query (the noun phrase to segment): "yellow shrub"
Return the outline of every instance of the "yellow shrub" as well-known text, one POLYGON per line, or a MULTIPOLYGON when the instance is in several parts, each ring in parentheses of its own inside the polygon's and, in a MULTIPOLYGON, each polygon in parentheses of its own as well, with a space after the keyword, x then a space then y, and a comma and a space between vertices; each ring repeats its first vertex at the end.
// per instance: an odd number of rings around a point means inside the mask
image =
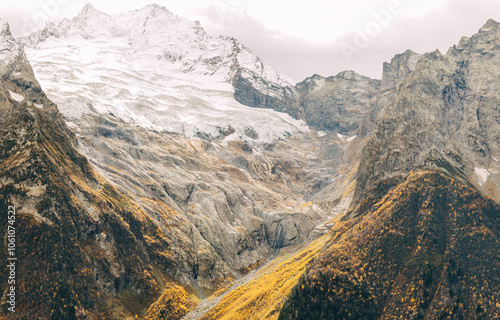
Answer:
POLYGON ((148 320, 161 320, 159 319, 177 320, 183 317, 187 312, 188 299, 188 295, 185 289, 180 286, 173 284, 168 284, 158 301, 151 305, 148 311, 146 318, 148 320))

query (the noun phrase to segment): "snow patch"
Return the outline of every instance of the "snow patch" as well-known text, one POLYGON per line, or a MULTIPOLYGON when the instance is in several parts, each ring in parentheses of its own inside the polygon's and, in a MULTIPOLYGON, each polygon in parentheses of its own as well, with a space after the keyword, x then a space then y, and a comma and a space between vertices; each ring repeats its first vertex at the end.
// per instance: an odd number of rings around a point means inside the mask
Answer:
POLYGON ((318 136, 323 137, 327 135, 327 132, 323 131, 319 131, 317 132, 318 136))
POLYGON ((9 92, 13 100, 14 99, 16 101, 21 102, 26 99, 25 98, 23 95, 19 94, 16 93, 9 90, 9 92))
POLYGON ((71 121, 67 121, 66 124, 70 129, 76 132, 80 131, 80 129, 75 123, 71 121))
POLYGON ((236 141, 240 140, 240 138, 238 134, 236 133, 234 133, 229 135, 224 138, 224 141, 236 141))
POLYGON ((356 135, 350 137, 343 135, 339 133, 337 133, 337 136, 338 138, 347 142, 351 142, 358 136, 356 135))
POLYGON ((34 104, 37 108, 42 109, 44 108, 44 105, 42 104, 34 104))
POLYGON ((490 174, 489 170, 476 167, 474 169, 478 179, 478 183, 482 186, 487 181, 490 174))

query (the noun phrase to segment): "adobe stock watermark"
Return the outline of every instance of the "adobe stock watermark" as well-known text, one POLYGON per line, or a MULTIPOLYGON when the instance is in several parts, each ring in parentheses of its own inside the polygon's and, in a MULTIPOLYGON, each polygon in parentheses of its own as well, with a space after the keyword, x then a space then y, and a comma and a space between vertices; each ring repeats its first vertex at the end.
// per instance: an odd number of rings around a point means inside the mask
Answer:
POLYGON ((23 21, 23 25, 20 33, 24 36, 26 36, 40 29, 44 28, 45 24, 55 18, 61 11, 61 7, 69 3, 72 0, 38 0, 38 10, 33 13, 31 17, 25 17, 23 21))
POLYGON ((7 226, 7 264, 8 276, 7 280, 8 286, 6 298, 7 302, 7 308, 10 313, 15 313, 16 303, 16 269, 17 265, 16 248, 16 229, 15 225, 16 219, 16 209, 13 205, 8 207, 7 226))
POLYGON ((235 9, 236 8, 241 8, 246 1, 247 0, 216 0, 215 2, 214 0, 214 5, 218 12, 224 13, 228 13, 235 9))
POLYGON ((393 17, 402 13, 403 11, 401 0, 390 0, 386 8, 378 11, 372 11, 370 14, 372 19, 365 24, 362 28, 358 27, 354 30, 355 32, 351 42, 344 42, 340 44, 344 57, 348 63, 352 63, 353 59, 353 56, 359 54, 363 49, 367 47, 376 36, 378 36, 383 29, 391 24, 393 17))

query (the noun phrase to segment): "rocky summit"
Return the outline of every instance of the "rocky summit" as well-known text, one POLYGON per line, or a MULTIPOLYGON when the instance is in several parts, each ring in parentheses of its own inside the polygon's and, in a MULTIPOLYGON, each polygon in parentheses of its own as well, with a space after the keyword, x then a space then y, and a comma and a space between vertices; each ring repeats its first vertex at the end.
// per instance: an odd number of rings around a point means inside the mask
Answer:
MULTIPOLYGON (((0 22, 0 189, 1 225, 15 225, 15 286, 11 286, 12 270, 7 267, 0 274, 2 319, 435 319, 495 319, 500 315, 498 235, 500 188, 500 121, 497 84, 500 25, 491 19, 473 37, 463 39, 445 54, 436 51, 420 55, 408 49, 384 64, 381 81, 348 70, 327 78, 316 74, 297 83, 275 71, 235 38, 209 36, 200 24, 177 16, 162 6, 152 5, 126 13, 111 16, 87 4, 77 16, 15 40, 6 23, 0 22), (15 290, 15 313, 9 312, 11 293, 15 290), (15 207, 15 222, 6 212, 15 207)), ((12 257, 11 239, 4 241, 0 259, 12 257)), ((14 238, 7 228, 1 231, 5 240, 14 238)))

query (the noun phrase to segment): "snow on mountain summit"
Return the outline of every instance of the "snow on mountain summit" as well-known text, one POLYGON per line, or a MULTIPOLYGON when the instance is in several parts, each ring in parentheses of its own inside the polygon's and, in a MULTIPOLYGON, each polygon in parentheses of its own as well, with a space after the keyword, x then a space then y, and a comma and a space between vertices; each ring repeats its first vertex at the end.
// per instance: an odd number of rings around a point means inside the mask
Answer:
POLYGON ((79 35, 85 39, 112 39, 121 38, 127 41, 130 48, 129 54, 147 54, 177 64, 180 71, 207 75, 219 74, 224 76, 226 81, 230 81, 238 68, 244 68, 250 70, 264 78, 283 86, 290 85, 291 80, 279 74, 270 67, 266 65, 246 47, 234 38, 221 36, 217 37, 208 36, 198 21, 193 22, 175 15, 163 6, 155 4, 125 14, 109 15, 95 9, 91 4, 87 4, 77 16, 71 20, 65 19, 57 27, 49 24, 45 29, 30 36, 26 42, 31 46, 35 46, 50 36, 59 38, 79 35))
POLYGON ((308 129, 304 122, 274 111, 246 107, 234 100, 234 89, 230 83, 238 71, 247 70, 278 86, 291 86, 290 81, 265 64, 247 48, 235 39, 223 36, 211 37, 204 31, 199 22, 193 22, 175 15, 164 7, 157 5, 150 5, 138 10, 111 16, 97 10, 91 5, 86 5, 76 18, 63 20, 59 25, 47 24, 46 28, 22 40, 26 45, 26 52, 37 77, 47 93, 57 105, 69 122, 86 114, 99 113, 112 114, 126 122, 161 131, 169 131, 194 136, 201 132, 217 137, 220 127, 232 126, 241 136, 247 127, 251 127, 258 132, 260 140, 271 140, 308 129))

